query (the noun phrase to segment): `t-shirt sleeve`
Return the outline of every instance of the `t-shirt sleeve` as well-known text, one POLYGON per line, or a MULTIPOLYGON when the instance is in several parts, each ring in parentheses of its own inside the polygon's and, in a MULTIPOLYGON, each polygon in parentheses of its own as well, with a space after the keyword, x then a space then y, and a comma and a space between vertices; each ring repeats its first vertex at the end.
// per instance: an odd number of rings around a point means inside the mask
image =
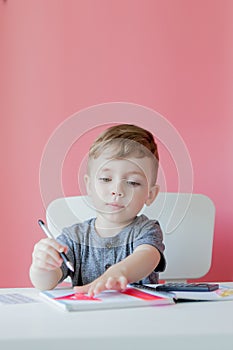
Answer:
POLYGON ((156 267, 154 271, 159 272, 163 272, 165 269, 166 265, 166 261, 164 255, 165 246, 163 242, 163 235, 159 222, 155 220, 149 220, 141 229, 136 238, 134 242, 134 249, 143 244, 147 244, 151 245, 157 249, 160 253, 161 258, 160 259, 159 263, 156 267))

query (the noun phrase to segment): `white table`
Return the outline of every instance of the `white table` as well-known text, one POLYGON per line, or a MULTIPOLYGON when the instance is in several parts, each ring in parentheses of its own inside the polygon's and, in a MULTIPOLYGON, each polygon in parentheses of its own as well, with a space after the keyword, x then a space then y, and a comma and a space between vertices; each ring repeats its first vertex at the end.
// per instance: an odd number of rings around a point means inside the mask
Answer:
MULTIPOLYGON (((25 304, 7 305, 0 304, 0 350, 20 349, 25 350, 54 350, 74 349, 87 350, 115 350, 132 349, 136 350, 149 349, 160 349, 165 350, 169 349, 190 350, 205 349, 218 350, 231 349, 233 345, 233 301, 213 302, 197 302, 179 303, 174 305, 153 307, 120 309, 69 313, 45 302, 41 298, 39 302, 25 304)), ((34 289, 0 289, 1 294, 17 292, 38 299, 38 292, 34 289)))

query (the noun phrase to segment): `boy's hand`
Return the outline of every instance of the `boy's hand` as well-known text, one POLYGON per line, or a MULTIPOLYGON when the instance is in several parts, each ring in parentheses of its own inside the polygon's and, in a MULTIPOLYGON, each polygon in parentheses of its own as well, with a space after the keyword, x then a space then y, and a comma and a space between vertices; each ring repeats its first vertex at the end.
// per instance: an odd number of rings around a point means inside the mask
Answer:
POLYGON ((40 269, 49 271, 54 270, 61 266, 63 260, 60 255, 59 253, 62 252, 67 252, 68 248, 58 243, 56 240, 48 238, 44 238, 46 239, 41 239, 35 246, 32 255, 33 260, 32 263, 33 267, 37 269, 40 269))
POLYGON ((125 289, 128 283, 128 281, 126 277, 123 272, 124 271, 120 271, 118 267, 114 266, 112 266, 102 275, 98 278, 92 282, 83 286, 78 286, 74 287, 75 292, 78 293, 88 293, 88 295, 92 297, 93 296, 105 290, 113 289, 114 290, 121 290, 125 289))

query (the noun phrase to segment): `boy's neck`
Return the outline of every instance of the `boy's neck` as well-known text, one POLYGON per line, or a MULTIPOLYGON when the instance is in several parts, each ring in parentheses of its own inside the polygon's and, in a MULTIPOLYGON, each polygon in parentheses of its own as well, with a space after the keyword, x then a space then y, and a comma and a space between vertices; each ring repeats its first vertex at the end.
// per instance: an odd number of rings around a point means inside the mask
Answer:
POLYGON ((123 223, 114 223, 100 219, 97 215, 97 217, 95 221, 95 229, 97 233, 100 237, 106 238, 109 237, 113 237, 117 235, 120 232, 127 226, 131 224, 133 220, 123 223))

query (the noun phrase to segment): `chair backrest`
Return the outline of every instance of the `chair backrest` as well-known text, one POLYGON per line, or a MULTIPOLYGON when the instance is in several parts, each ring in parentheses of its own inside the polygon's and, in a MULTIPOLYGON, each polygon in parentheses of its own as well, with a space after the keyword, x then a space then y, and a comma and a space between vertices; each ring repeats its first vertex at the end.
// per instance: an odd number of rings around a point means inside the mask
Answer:
MULTIPOLYGON (((160 279, 168 281, 176 280, 185 281, 188 279, 197 279, 204 276, 208 271, 211 265, 214 228, 215 210, 213 203, 208 197, 201 194, 177 193, 160 193, 151 206, 143 208, 142 212, 151 219, 157 219, 163 229, 165 248, 165 255, 167 262, 166 272, 160 273, 160 279)), ((46 213, 47 225, 56 238, 63 228, 95 216, 95 211, 90 202, 88 196, 77 196, 60 198, 53 201, 48 207, 46 213)))

